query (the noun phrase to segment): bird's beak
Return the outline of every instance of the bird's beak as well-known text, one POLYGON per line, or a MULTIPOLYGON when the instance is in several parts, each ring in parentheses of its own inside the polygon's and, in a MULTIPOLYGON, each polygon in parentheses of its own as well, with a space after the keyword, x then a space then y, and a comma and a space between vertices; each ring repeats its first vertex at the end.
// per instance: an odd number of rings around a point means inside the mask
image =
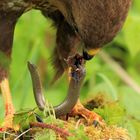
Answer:
POLYGON ((83 58, 86 60, 91 60, 100 50, 100 48, 96 48, 88 50, 83 50, 83 58))

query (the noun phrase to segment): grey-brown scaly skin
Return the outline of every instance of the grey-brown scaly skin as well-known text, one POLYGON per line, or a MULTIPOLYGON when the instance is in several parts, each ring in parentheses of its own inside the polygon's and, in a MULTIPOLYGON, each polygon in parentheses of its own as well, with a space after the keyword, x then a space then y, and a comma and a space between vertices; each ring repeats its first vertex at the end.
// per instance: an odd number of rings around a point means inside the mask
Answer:
MULTIPOLYGON (((83 82, 85 76, 85 72, 84 63, 82 58, 80 58, 80 62, 75 56, 68 59, 68 61, 69 65, 71 69, 71 76, 70 74, 71 79, 69 85, 67 96, 63 102, 59 105, 54 107, 54 109, 56 117, 59 117, 68 114, 76 104, 79 97, 81 86, 83 82)), ((33 88, 34 95, 36 103, 40 110, 44 110, 45 108, 45 101, 44 96, 42 92, 40 79, 39 76, 37 69, 37 67, 29 62, 28 63, 28 68, 30 72, 32 80, 33 88)))
POLYGON ((40 110, 44 110, 45 104, 45 100, 44 96, 42 92, 42 88, 41 83, 37 69, 37 68, 33 63, 32 65, 29 61, 28 64, 28 68, 31 76, 33 88, 33 91, 36 103, 40 110))

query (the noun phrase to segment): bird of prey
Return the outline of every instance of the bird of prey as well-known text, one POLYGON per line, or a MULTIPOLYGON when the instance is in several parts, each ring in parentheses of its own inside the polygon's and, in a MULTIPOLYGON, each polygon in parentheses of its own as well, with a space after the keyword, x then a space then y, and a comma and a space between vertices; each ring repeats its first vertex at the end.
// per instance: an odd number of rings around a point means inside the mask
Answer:
MULTIPOLYGON (((129 8, 131 4, 131 0, 69 0, 22 0, 18 1, 12 0, 1 0, 0 3, 0 86, 4 101, 5 105, 5 117, 4 128, 11 128, 13 115, 15 111, 12 102, 11 96, 8 79, 9 69, 11 58, 13 40, 14 32, 15 27, 18 20, 25 12, 33 8, 40 10, 45 17, 52 19, 57 30, 56 37, 56 46, 54 50, 53 57, 53 63, 56 73, 54 77, 54 81, 58 79, 68 67, 65 61, 69 56, 75 55, 80 47, 82 51, 83 58, 86 60, 91 60, 99 51, 101 47, 110 42, 111 42, 116 35, 122 27, 128 13, 129 8)), ((96 118, 100 123, 100 117, 94 113, 86 110, 84 110, 82 115, 90 122, 94 121, 96 118)), ((74 107, 73 112, 78 113, 83 106, 79 103, 74 107)))

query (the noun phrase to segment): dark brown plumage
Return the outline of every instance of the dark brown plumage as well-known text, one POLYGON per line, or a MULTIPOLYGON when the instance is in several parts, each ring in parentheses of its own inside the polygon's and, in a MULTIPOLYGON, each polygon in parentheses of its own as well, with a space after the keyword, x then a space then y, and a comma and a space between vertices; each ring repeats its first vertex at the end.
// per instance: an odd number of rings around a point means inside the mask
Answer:
MULTIPOLYGON (((125 20, 131 1, 132 0, 88 0, 84 1, 78 0, 70 0, 72 1, 64 0, 46 0, 46 8, 43 4, 41 5, 41 1, 32 0, 32 3, 35 4, 34 8, 40 9, 45 16, 51 18, 54 22, 57 28, 56 48, 55 49, 53 55, 54 58, 53 63, 56 70, 56 74, 55 78, 57 79, 63 72, 66 66, 64 59, 66 59, 69 55, 73 53, 74 47, 77 42, 80 41, 84 43, 86 49, 91 49, 95 48, 102 47, 113 39, 117 33, 121 28, 125 20)), ((19 7, 15 10, 7 8, 8 2, 4 0, 0 2, 1 7, 0 10, 0 35, 1 33, 0 42, 0 52, 5 53, 9 57, 11 54, 12 44, 14 29, 17 20, 28 7, 31 4, 27 1, 24 1, 25 5, 19 7)), ((0 70, 2 71, 3 64, 0 60, 0 70)), ((17 5, 14 6, 17 7, 17 5)))
POLYGON ((56 76, 55 78, 60 76, 63 72, 65 68, 65 63, 64 58, 67 58, 69 54, 71 54, 74 47, 78 40, 84 43, 84 48, 88 50, 95 48, 102 47, 107 43, 109 43, 116 35, 120 30, 121 29, 127 15, 129 7, 130 7, 131 0, 87 0, 83 2, 84 1, 78 0, 70 0, 72 1, 63 0, 59 2, 57 2, 54 0, 54 3, 52 0, 52 4, 57 5, 59 9, 59 7, 63 7, 62 10, 55 11, 47 15, 51 18, 52 18, 57 26, 57 42, 56 40, 57 45, 53 56, 54 58, 54 65, 57 72, 56 71, 56 76))

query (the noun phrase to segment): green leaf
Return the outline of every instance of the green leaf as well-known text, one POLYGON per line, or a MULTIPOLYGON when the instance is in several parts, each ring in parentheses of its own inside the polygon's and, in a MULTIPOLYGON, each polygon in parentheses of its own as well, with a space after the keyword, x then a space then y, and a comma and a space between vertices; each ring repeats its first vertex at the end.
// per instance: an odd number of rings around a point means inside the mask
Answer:
POLYGON ((42 132, 39 132, 36 134, 34 139, 37 140, 56 140, 56 135, 54 131, 45 129, 46 130, 42 130, 42 132))
POLYGON ((13 119, 14 125, 15 126, 20 126, 20 130, 22 131, 30 127, 30 122, 36 122, 36 117, 34 111, 30 109, 26 110, 23 110, 16 113, 15 114, 13 119))
POLYGON ((89 139, 85 133, 84 131, 84 127, 85 126, 81 125, 77 128, 79 129, 73 130, 70 131, 75 135, 73 136, 68 137, 68 140, 89 140, 89 139))
POLYGON ((104 106, 104 108, 94 109, 94 111, 102 116, 107 124, 110 125, 122 125, 124 123, 125 119, 125 114, 126 116, 124 108, 118 103, 116 102, 112 102, 114 103, 109 103, 104 106))
POLYGON ((133 8, 136 12, 140 13, 140 1, 138 0, 133 0, 133 8))
POLYGON ((103 80, 106 85, 105 87, 109 93, 110 95, 113 99, 114 100, 118 100, 117 93, 117 92, 115 88, 112 83, 107 76, 101 73, 98 73, 97 76, 98 76, 103 80))
POLYGON ((130 14, 127 19, 126 23, 123 29, 124 36, 125 42, 125 44, 128 48, 130 52, 130 53, 132 56, 133 58, 140 50, 140 42, 139 44, 140 38, 140 16, 135 14, 130 14))
POLYGON ((129 115, 133 116, 134 117, 139 120, 140 120, 140 95, 138 94, 129 87, 125 86, 124 86, 121 88, 120 89, 121 94, 120 92, 120 98, 121 102, 125 107, 129 115))

